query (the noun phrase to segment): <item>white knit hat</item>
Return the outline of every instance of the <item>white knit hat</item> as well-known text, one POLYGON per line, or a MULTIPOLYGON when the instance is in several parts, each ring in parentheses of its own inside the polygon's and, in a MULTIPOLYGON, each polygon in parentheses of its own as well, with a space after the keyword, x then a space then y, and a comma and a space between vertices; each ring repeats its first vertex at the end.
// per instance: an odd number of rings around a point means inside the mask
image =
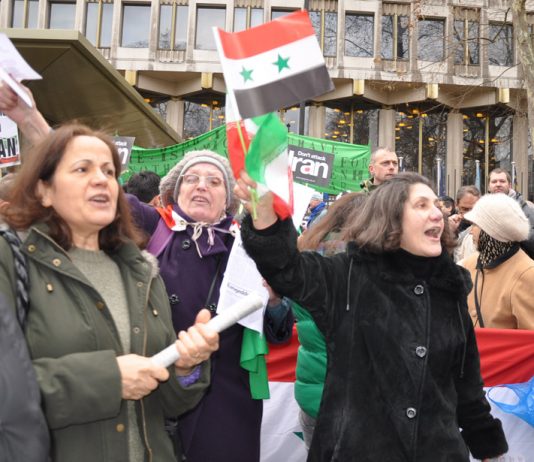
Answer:
POLYGON ((528 238, 530 227, 529 221, 518 203, 510 197, 502 193, 487 194, 478 200, 472 210, 464 215, 465 219, 473 223, 479 227, 491 237, 501 242, 522 242, 528 238))
POLYGON ((233 192, 235 181, 230 165, 227 159, 212 151, 206 150, 200 150, 198 151, 189 151, 162 179, 160 185, 160 192, 163 205, 166 206, 174 200, 177 203, 179 187, 181 182, 181 175, 194 165, 200 163, 208 163, 213 165, 219 169, 223 175, 227 195, 226 208, 227 213, 234 214, 237 209, 238 203, 237 199, 233 192))

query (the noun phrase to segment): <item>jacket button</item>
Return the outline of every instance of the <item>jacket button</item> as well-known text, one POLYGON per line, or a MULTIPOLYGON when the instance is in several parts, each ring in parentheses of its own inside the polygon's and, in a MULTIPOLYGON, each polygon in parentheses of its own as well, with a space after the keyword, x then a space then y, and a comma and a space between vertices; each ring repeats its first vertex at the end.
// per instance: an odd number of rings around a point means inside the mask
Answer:
POLYGON ((412 419, 416 417, 417 412, 415 408, 411 407, 410 407, 406 409, 406 416, 410 419, 412 419))
POLYGON ((212 303, 208 305, 207 308, 213 316, 214 315, 215 315, 217 311, 217 305, 214 303, 212 303))
POLYGON ((52 263, 55 267, 59 267, 61 264, 61 260, 57 258, 56 258, 52 260, 52 263))
POLYGON ((424 292, 424 287, 421 285, 416 285, 413 290, 416 295, 422 295, 424 292))
POLYGON ((97 301, 95 304, 97 309, 100 310, 104 309, 105 307, 105 303, 101 301, 97 301))
POLYGON ((142 286, 143 288, 143 282, 140 282, 140 281, 136 283, 137 287, 141 288, 142 286))
POLYGON ((142 331, 141 330, 138 326, 134 326, 132 330, 134 334, 138 334, 142 331))
POLYGON ((158 316, 159 313, 157 309, 153 309, 152 312, 154 316, 158 316))
POLYGON ((182 242, 181 247, 182 245, 182 249, 186 250, 190 248, 191 247, 191 243, 189 239, 186 239, 182 242))
POLYGON ((49 293, 53 292, 54 289, 52 284, 51 283, 47 283, 46 285, 46 289, 49 293))
POLYGON ((116 427, 116 431, 120 433, 124 432, 125 428, 125 425, 123 424, 117 424, 116 427))
POLYGON ((171 294, 169 297, 169 303, 172 305, 178 304, 180 301, 179 297, 175 294, 171 294))
POLYGON ((423 358, 426 356, 427 352, 427 348, 423 346, 418 346, 415 351, 416 355, 421 358, 423 358))
POLYGON ((29 244, 27 248, 28 252, 32 253, 36 251, 36 246, 32 244, 29 244))

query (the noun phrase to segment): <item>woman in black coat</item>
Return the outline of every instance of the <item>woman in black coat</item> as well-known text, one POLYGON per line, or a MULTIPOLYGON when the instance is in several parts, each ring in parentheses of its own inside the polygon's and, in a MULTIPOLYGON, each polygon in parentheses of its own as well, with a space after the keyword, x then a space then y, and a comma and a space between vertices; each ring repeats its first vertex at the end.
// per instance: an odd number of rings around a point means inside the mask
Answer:
MULTIPOLYGON (((444 219, 438 207, 438 200, 426 178, 412 173, 403 173, 390 180, 373 192, 358 214, 350 218, 346 236, 350 242, 346 253, 327 258, 312 252, 298 252, 296 244, 296 233, 290 221, 280 221, 273 212, 271 194, 264 195, 257 206, 257 218, 245 217, 242 228, 244 245, 273 289, 308 308, 327 340, 328 366, 323 398, 309 454, 308 461, 355 461, 422 462, 469 461, 469 451, 476 458, 485 460, 506 453, 507 445, 500 422, 492 417, 484 394, 475 335, 467 311, 466 297, 470 289, 469 275, 452 261, 445 248, 444 219)), ((256 185, 243 172, 235 192, 250 207, 250 188, 256 185)))

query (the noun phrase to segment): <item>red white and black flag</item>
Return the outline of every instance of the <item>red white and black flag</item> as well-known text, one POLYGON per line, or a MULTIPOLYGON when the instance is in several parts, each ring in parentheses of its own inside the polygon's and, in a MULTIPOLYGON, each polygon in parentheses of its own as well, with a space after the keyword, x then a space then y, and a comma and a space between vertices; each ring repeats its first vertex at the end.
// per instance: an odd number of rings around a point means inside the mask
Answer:
POLYGON ((250 118, 278 110, 331 91, 334 87, 327 70, 321 50, 307 12, 300 10, 259 26, 238 33, 229 33, 219 29, 214 29, 222 66, 228 91, 233 93, 240 118, 250 118))

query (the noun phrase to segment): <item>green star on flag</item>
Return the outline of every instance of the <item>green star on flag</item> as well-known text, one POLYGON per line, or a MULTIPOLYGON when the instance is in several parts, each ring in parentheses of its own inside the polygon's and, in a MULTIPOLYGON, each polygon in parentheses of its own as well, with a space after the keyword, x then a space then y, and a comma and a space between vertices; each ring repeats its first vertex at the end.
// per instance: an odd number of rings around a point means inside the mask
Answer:
POLYGON ((251 75, 253 71, 253 69, 248 70, 243 67, 242 66, 242 70, 240 73, 244 80, 244 82, 247 82, 248 80, 252 81, 253 80, 251 75))
POLYGON ((272 64, 278 67, 278 71, 279 73, 285 68, 289 69, 289 67, 288 62, 290 58, 282 58, 280 54, 278 54, 278 60, 273 63, 272 64))

